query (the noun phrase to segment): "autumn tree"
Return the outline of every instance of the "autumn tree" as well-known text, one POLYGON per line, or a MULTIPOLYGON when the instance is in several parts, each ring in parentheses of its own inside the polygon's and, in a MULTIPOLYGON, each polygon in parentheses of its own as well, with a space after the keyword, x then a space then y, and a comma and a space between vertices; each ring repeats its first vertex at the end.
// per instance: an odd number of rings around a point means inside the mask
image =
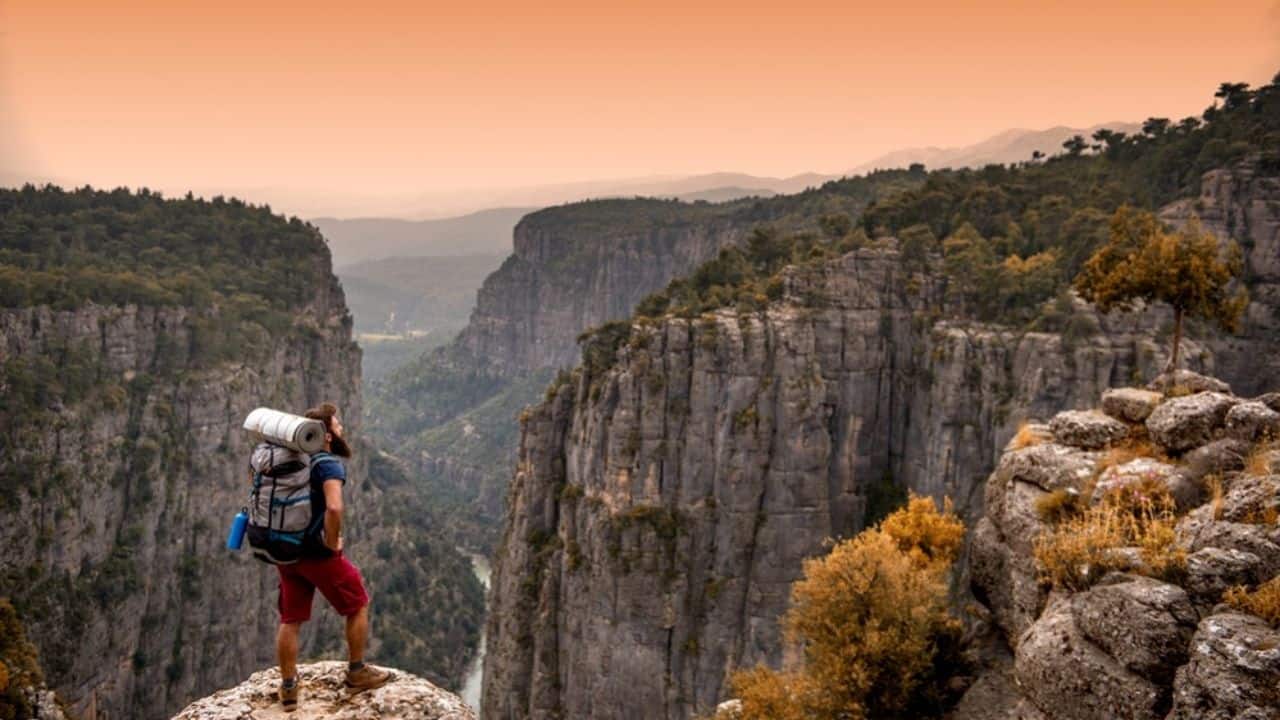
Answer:
POLYGON ((948 611, 948 578, 963 540, 964 527, 947 506, 941 513, 930 498, 912 497, 906 506, 889 515, 881 524, 837 545, 828 556, 805 561, 803 578, 792 587, 792 605, 783 622, 786 639, 802 649, 803 666, 782 673, 762 667, 735 673, 730 682, 743 703, 743 720, 806 720, 928 717, 940 714, 948 703, 948 679, 966 668, 960 654, 960 622, 948 611))
POLYGON ((1132 309, 1138 302, 1163 302, 1174 310, 1174 332, 1167 370, 1177 369, 1184 319, 1188 316, 1214 322, 1232 333, 1236 330, 1247 302, 1247 295, 1243 288, 1232 291, 1230 282, 1241 274, 1243 262, 1240 247, 1232 241, 1222 248, 1216 237, 1205 230, 1194 220, 1181 230, 1169 233, 1151 212, 1121 206, 1111 218, 1109 241, 1087 261, 1074 283, 1077 292, 1104 312, 1132 309))
POLYGON ((35 647, 27 638, 16 611, 8 598, 0 597, 0 720, 16 720, 35 716, 26 691, 43 683, 43 676, 39 666, 35 647))

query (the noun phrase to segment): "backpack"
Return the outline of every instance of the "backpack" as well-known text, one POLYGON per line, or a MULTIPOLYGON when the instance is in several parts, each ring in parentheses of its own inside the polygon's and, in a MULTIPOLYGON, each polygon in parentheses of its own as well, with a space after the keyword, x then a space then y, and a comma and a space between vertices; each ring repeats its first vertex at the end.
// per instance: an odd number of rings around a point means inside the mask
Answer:
POLYGON ((329 455, 323 452, 311 455, 263 441, 254 448, 249 464, 253 477, 253 488, 250 495, 247 537, 255 558, 267 563, 280 565, 297 563, 318 533, 324 516, 313 516, 311 477, 311 464, 329 455))

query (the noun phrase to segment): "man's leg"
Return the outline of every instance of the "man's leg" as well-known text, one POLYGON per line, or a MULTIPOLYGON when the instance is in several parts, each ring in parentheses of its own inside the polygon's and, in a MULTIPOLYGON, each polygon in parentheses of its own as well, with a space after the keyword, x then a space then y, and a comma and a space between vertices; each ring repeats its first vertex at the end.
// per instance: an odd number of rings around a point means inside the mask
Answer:
POLYGON ((292 712, 298 706, 299 690, 297 679, 297 659, 301 624, 309 619, 315 588, 305 577, 284 566, 279 566, 280 584, 278 604, 280 615, 280 623, 277 630, 276 647, 281 676, 280 699, 285 712, 292 712))
POLYGON ((277 658, 279 663, 282 680, 296 678, 297 671, 296 666, 299 642, 300 623, 289 623, 281 622, 278 628, 276 642, 277 658))
POLYGON ((365 646, 368 635, 368 605, 364 605, 356 612, 346 618, 346 637, 349 654, 349 662, 353 664, 363 662, 365 646))
POLYGON ((313 577, 316 585, 337 612, 346 619, 346 636, 350 659, 346 681, 347 688, 354 691, 368 690, 385 684, 391 677, 388 671, 377 669, 364 663, 364 652, 369 630, 369 597, 358 569, 343 556, 339 554, 326 561, 321 571, 313 577))

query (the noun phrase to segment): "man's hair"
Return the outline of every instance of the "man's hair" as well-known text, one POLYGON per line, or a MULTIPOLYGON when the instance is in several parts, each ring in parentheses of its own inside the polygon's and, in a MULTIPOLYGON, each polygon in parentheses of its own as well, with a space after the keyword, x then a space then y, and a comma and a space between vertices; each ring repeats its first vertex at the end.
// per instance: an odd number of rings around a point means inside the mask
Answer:
POLYGON ((305 411, 304 415, 308 418, 322 421, 325 425, 326 429, 331 429, 333 417, 337 415, 339 411, 338 407, 334 404, 330 402, 325 402, 317 406, 309 409, 305 411))
POLYGON ((336 456, 349 458, 353 453, 350 445, 344 438, 333 431, 333 418, 338 414, 339 410, 337 406, 330 402, 324 402, 318 406, 309 409, 304 413, 305 417, 323 422, 327 433, 332 434, 331 450, 336 456))

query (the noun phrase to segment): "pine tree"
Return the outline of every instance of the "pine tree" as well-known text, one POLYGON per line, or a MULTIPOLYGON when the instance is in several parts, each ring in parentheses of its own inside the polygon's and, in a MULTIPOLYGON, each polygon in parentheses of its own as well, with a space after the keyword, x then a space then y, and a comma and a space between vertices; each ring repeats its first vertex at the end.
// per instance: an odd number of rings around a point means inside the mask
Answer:
POLYGON ((1089 259, 1075 281, 1075 290, 1103 312, 1132 309, 1138 301, 1166 303, 1173 309, 1175 317, 1174 332, 1167 372, 1177 368, 1184 320, 1188 316, 1213 322, 1230 332, 1236 331, 1247 302, 1247 293, 1242 287, 1232 291, 1231 282, 1240 276, 1243 266, 1241 249, 1234 241, 1221 246, 1218 239, 1194 220, 1180 231, 1167 232, 1152 213, 1123 206, 1110 219, 1110 240, 1089 259))

